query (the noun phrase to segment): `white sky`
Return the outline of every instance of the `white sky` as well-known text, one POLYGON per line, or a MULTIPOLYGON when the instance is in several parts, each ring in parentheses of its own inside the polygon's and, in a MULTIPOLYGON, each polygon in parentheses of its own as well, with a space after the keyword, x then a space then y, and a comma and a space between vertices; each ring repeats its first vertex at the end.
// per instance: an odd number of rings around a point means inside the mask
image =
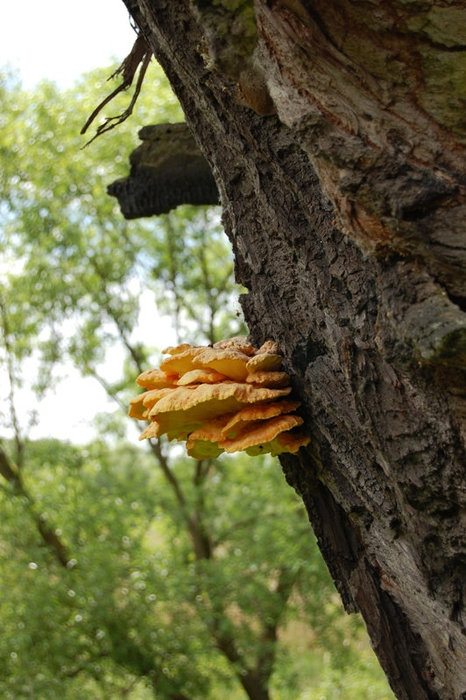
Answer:
POLYGON ((126 8, 121 0, 3 0, 0 27, 0 67, 8 63, 19 69, 25 87, 30 87, 44 77, 53 80, 63 87, 69 87, 83 72, 107 65, 115 58, 123 60, 130 50, 135 39, 135 33, 130 24, 126 8))
MULTIPOLYGON (((130 24, 128 14, 122 0, 25 0, 12 0, 2 3, 0 30, 0 67, 8 65, 18 70, 24 87, 29 88, 44 78, 54 80, 62 88, 70 87, 82 73, 108 64, 115 59, 122 61, 130 51, 135 39, 135 33, 130 24)), ((108 402, 104 389, 94 379, 81 377, 72 366, 63 370, 68 377, 37 406, 40 417, 39 423, 30 433, 31 438, 50 436, 82 443, 96 436, 91 419, 93 413, 115 408, 115 404, 108 402)), ((34 407, 35 398, 30 394, 25 394, 21 397, 19 409, 23 416, 34 407)), ((0 410, 5 408, 5 382, 0 380, 0 410)), ((158 321, 163 326, 167 346, 174 341, 165 322, 158 321)))

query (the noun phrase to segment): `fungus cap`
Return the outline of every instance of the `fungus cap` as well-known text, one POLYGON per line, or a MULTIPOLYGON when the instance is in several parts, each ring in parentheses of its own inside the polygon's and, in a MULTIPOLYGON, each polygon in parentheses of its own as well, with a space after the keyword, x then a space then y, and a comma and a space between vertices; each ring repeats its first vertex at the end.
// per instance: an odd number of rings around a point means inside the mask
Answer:
POLYGON ((201 347, 199 346, 193 346, 187 343, 183 343, 176 346, 170 346, 162 350, 162 354, 166 354, 175 355, 179 354, 184 351, 190 349, 194 347, 201 347))
POLYGON ((156 389, 174 386, 174 383, 177 377, 172 375, 171 376, 159 369, 150 369, 143 372, 137 377, 136 382, 139 386, 149 389, 156 389))
POLYGON ((248 360, 247 365, 247 372, 250 374, 257 372, 278 370, 280 368, 282 361, 282 355, 271 353, 262 353, 256 355, 248 360))
POLYGON ((143 405, 143 401, 146 394, 145 392, 139 394, 135 397, 130 400, 129 410, 128 413, 129 417, 138 419, 139 420, 145 420, 148 416, 148 412, 147 408, 143 405))
POLYGON ((143 405, 148 409, 152 409, 153 407, 160 399, 174 391, 176 387, 168 387, 161 389, 151 389, 147 391, 143 394, 143 405))
POLYGON ((224 437, 222 430, 227 422, 230 420, 232 414, 228 414, 211 419, 189 435, 186 443, 188 455, 197 459, 202 459, 220 455, 224 450, 218 444, 224 437))
POLYGON ((253 423, 240 433, 236 438, 223 440, 219 444, 225 451, 229 453, 260 445, 264 446, 263 451, 267 451, 266 445, 284 431, 288 431, 297 426, 302 424, 303 420, 300 416, 290 415, 280 416, 256 423, 253 423))
POLYGON ((247 337, 243 336, 234 336, 234 337, 214 343, 213 347, 221 349, 234 349, 239 351, 249 356, 253 356, 256 352, 256 348, 248 341, 247 337))
POLYGON ((208 459, 212 459, 217 457, 225 451, 216 443, 208 440, 197 440, 193 439, 189 436, 186 443, 187 454, 197 460, 208 459))
POLYGON ((207 348, 195 357, 195 363, 196 367, 204 367, 214 369, 235 381, 244 381, 248 373, 246 366, 250 358, 242 352, 232 349, 207 348))
POLYGON ((220 416, 204 423, 201 427, 194 431, 188 436, 187 443, 187 451, 189 455, 195 458, 200 459, 219 456, 224 450, 218 444, 223 438, 222 428, 229 419, 231 414, 224 416, 220 416))
POLYGON ((248 404, 268 401, 289 394, 291 387, 280 389, 271 389, 233 382, 223 382, 216 384, 199 385, 180 387, 176 388, 157 402, 149 414, 150 419, 156 421, 160 427, 160 434, 167 433, 170 439, 179 435, 178 439, 184 439, 185 435, 200 427, 205 422, 215 417, 236 411, 248 404))
MULTIPOLYGON (((261 403, 288 395, 291 391, 291 387, 277 388, 257 387, 253 385, 230 381, 220 382, 221 383, 183 386, 175 388, 164 396, 157 404, 151 412, 151 416, 157 414, 180 410, 187 410, 199 406, 209 401, 214 400, 218 402, 218 408, 222 409, 222 402, 232 397, 242 406, 248 404, 261 403)), ((216 415, 221 415, 230 411, 219 411, 216 415)))
POLYGON ((296 453, 302 447, 307 445, 310 441, 310 437, 301 433, 296 432, 284 431, 275 438, 265 445, 258 445, 246 448, 246 453, 251 456, 257 456, 260 454, 270 453, 274 457, 284 453, 296 453))
POLYGON ((228 379, 225 375, 218 372, 216 370, 205 367, 206 368, 191 370, 183 374, 176 382, 178 386, 183 386, 192 384, 209 383, 216 383, 228 379))
POLYGON ((202 352, 205 349, 201 347, 190 347, 176 354, 173 354, 163 360, 160 365, 160 369, 164 371, 167 374, 177 374, 179 375, 196 368, 194 362, 194 358, 202 352))
POLYGON ((257 355, 265 353, 280 354, 279 344, 271 340, 266 340, 262 345, 256 352, 257 355))
POLYGON ((288 386, 290 382, 290 377, 285 371, 257 371, 248 375, 246 379, 246 383, 252 383, 259 386, 279 387, 288 386))
POLYGON ((140 435, 139 440, 147 439, 152 438, 156 438, 160 437, 159 426, 155 423, 151 421, 146 427, 140 435))
POLYGON ((159 369, 148 370, 140 375, 136 382, 147 390, 131 400, 129 412, 130 417, 151 421, 139 438, 158 438, 166 433, 168 439, 186 440, 187 453, 196 459, 213 458, 224 452, 244 451, 252 455, 267 453, 295 452, 310 441, 308 437, 293 430, 303 423, 303 418, 292 413, 300 406, 299 402, 285 398, 292 392, 288 373, 279 370, 282 359, 275 341, 266 341, 257 351, 243 335, 217 342, 213 347, 192 346, 187 343, 164 349, 168 356, 162 362, 159 369))
POLYGON ((274 402, 249 406, 243 408, 231 416, 228 416, 228 420, 224 425, 222 432, 222 437, 232 439, 242 432, 247 425, 262 420, 267 420, 276 416, 290 413, 295 410, 300 406, 300 402, 289 400, 283 400, 274 402))
POLYGON ((224 429, 227 423, 230 421, 232 414, 226 414, 212 419, 202 424, 202 426, 190 434, 190 439, 195 440, 207 440, 218 443, 221 440, 225 438, 224 429))

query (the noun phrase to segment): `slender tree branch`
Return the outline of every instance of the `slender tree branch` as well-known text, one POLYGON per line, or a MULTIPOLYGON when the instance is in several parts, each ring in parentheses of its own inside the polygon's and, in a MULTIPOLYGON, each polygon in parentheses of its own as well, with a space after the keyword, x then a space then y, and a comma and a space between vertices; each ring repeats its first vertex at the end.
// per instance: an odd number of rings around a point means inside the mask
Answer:
POLYGON ((199 256, 200 260, 200 265, 202 273, 204 288, 207 300, 207 304, 209 312, 208 330, 207 334, 209 343, 213 345, 217 340, 215 332, 215 315, 218 309, 218 306, 216 301, 217 295, 217 290, 214 294, 209 267, 207 262, 206 251, 206 246, 205 231, 201 230, 201 247, 199 256))
MULTIPOLYGON (((167 482, 170 486, 180 507, 192 541, 196 558, 200 559, 211 558, 211 547, 210 540, 202 525, 198 509, 191 515, 188 510, 187 501, 179 483, 170 466, 159 441, 149 440, 150 449, 157 461, 167 482)), ((141 358, 129 341, 117 315, 112 309, 110 298, 105 289, 105 278, 97 263, 94 259, 92 263, 103 284, 103 290, 106 296, 105 310, 114 322, 119 332, 121 339, 131 356, 140 373, 144 370, 141 358)), ((120 400, 107 383, 96 371, 92 369, 92 374, 125 413, 127 407, 120 400)))
MULTIPOLYGON (((248 527, 254 524, 257 520, 257 516, 251 516, 251 517, 236 521, 227 529, 220 533, 218 537, 215 538, 213 545, 216 549, 223 541, 227 540, 232 533, 242 528, 248 527)), ((261 517, 263 519, 266 517, 275 517, 275 514, 271 513, 272 514, 262 514, 261 517)))
POLYGON ((136 349, 130 342, 122 326, 117 314, 113 310, 110 305, 105 309, 114 322, 118 330, 121 339, 124 345, 128 351, 139 373, 142 373, 144 370, 144 364, 143 366, 144 359, 141 355, 136 349))
MULTIPOLYGON (((230 527, 226 529, 221 533, 220 532, 218 536, 213 543, 213 547, 217 547, 222 544, 223 541, 227 540, 232 533, 239 530, 241 528, 248 527, 256 522, 257 518, 255 515, 250 517, 233 522, 230 527)), ((261 514, 261 519, 263 520, 266 518, 275 518, 279 515, 274 511, 272 512, 265 512, 261 514)), ((300 512, 301 509, 296 509, 296 512, 300 512)))
POLYGON ((211 470, 213 461, 210 459, 204 459, 196 461, 193 479, 193 483, 196 488, 202 485, 207 477, 210 470, 211 470))
MULTIPOLYGON (((220 605, 210 626, 212 637, 217 648, 233 666, 236 677, 250 699, 260 698, 260 700, 267 700, 269 696, 267 688, 267 683, 270 673, 267 673, 268 667, 262 671, 262 667, 259 662, 253 667, 248 664, 246 658, 239 651, 234 638, 232 634, 227 631, 228 627, 224 622, 229 619, 222 607, 220 605)), ((266 662, 270 661, 264 650, 263 655, 266 662)), ((275 652, 275 645, 273 649, 275 652)))
POLYGON ((29 512, 43 541, 62 566, 68 566, 69 557, 65 546, 57 535, 53 528, 47 525, 43 517, 35 511, 35 501, 26 488, 21 475, 21 469, 24 463, 24 456, 25 444, 21 432, 15 404, 15 381, 13 361, 13 353, 10 341, 10 333, 7 310, 4 300, 0 295, 0 319, 4 341, 8 377, 9 381, 9 401, 11 420, 13 428, 16 451, 16 465, 11 461, 4 449, 0 446, 0 473, 13 488, 15 492, 23 497, 29 512))
POLYGON ((13 352, 10 341, 10 332, 7 308, 2 295, 0 295, 0 316, 5 349, 7 373, 9 385, 8 396, 8 400, 10 411, 11 424, 13 428, 16 451, 16 462, 18 469, 21 469, 24 459, 24 444, 15 405, 15 376, 13 360, 13 352))
MULTIPOLYGON (((90 369, 91 375, 104 389, 109 397, 115 401, 120 409, 126 413, 128 409, 127 404, 122 401, 112 389, 110 385, 104 378, 99 375, 95 369, 90 369)), ((137 423, 137 421, 134 422, 137 423)))
POLYGON ((167 227, 165 231, 165 241, 168 253, 168 268, 170 287, 174 300, 174 305, 173 318, 175 329, 175 336, 178 343, 180 340, 180 323, 182 303, 181 296, 178 291, 177 278, 178 269, 176 251, 176 233, 172 215, 169 213, 166 218, 167 227))
POLYGON ((169 465, 167 459, 162 450, 159 440, 149 440, 150 448, 153 454, 155 455, 167 482, 169 483, 174 493, 184 518, 192 543, 196 560, 202 560, 211 558, 212 554, 212 549, 209 537, 202 523, 200 513, 197 509, 190 515, 187 502, 179 483, 169 465))
MULTIPOLYGON (((71 560, 67 548, 63 543, 53 528, 46 524, 42 516, 34 512, 32 501, 30 504, 30 510, 36 524, 36 526, 43 540, 62 566, 68 568, 70 565, 71 560)), ((23 495, 29 498, 25 492, 23 490, 23 495)))
POLYGON ((176 478, 169 465, 165 454, 164 454, 159 440, 148 440, 151 451, 155 456, 167 481, 170 485, 180 506, 185 509, 187 504, 186 499, 176 478))
POLYGON ((288 601, 300 572, 299 568, 294 571, 288 568, 282 568, 279 575, 279 581, 275 593, 277 600, 281 600, 281 605, 276 607, 275 614, 273 612, 264 622, 264 627, 260 638, 261 642, 260 646, 261 650, 258 656, 255 668, 255 672, 266 686, 272 673, 276 657, 278 634, 278 627, 284 611, 286 608, 288 601))
POLYGON ((18 488, 19 482, 19 474, 8 457, 6 453, 0 445, 0 474, 11 484, 16 488, 18 488))
MULTIPOLYGON (((112 306, 112 298, 107 289, 107 281, 103 271, 94 256, 89 261, 94 270, 98 275, 102 284, 102 288, 101 290, 105 299, 104 309, 108 316, 114 323, 118 331, 121 341, 128 351, 139 373, 144 371, 144 358, 130 342, 126 332, 117 313, 112 306)), ((92 294, 93 290, 88 286, 88 291, 92 294)))
POLYGON ((19 470, 11 461, 1 446, 0 448, 0 473, 12 487, 15 493, 22 497, 41 537, 44 542, 62 566, 68 566, 70 559, 66 547, 59 538, 54 529, 47 524, 42 516, 36 512, 35 503, 33 498, 26 488, 19 470))

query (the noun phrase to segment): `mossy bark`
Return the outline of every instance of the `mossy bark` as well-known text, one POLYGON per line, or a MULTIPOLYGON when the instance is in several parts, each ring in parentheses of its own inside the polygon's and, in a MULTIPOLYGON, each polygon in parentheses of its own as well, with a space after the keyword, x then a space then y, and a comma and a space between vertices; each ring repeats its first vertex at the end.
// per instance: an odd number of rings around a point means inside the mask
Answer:
MULTIPOLYGON (((347 608, 362 611, 376 651, 397 696, 408 699, 466 697, 466 485, 466 253, 465 222, 466 132, 465 113, 466 3, 398 0, 353 2, 349 0, 257 0, 253 3, 257 37, 252 55, 249 47, 232 72, 209 54, 208 32, 198 8, 180 0, 128 0, 127 4, 165 70, 185 110, 187 121, 212 169, 222 199, 224 224, 235 251, 237 279, 249 289, 241 302, 255 344, 271 338, 279 343, 296 390, 304 404, 311 445, 297 455, 281 459, 287 479, 303 497, 324 555, 347 608), (261 77, 252 93, 241 86, 242 65, 261 77), (267 117, 257 107, 260 90, 274 103, 267 117)), ((220 12, 228 19, 227 3, 211 3, 220 12)))

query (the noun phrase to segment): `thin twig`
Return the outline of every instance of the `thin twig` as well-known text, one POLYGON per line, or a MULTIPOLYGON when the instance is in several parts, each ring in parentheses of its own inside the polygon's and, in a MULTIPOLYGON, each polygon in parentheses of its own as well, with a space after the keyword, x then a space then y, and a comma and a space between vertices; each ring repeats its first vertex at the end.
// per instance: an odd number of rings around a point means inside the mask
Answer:
POLYGON ((179 483, 172 471, 164 454, 163 454, 159 440, 155 441, 149 440, 150 449, 157 459, 157 460, 166 479, 171 486, 175 494, 177 500, 182 509, 186 509, 187 502, 179 483))
POLYGON ((132 113, 141 90, 144 79, 152 54, 152 52, 143 36, 139 34, 129 54, 122 63, 110 77, 109 80, 121 74, 122 76, 122 83, 96 107, 90 116, 87 120, 80 133, 84 134, 103 108, 121 92, 127 89, 132 83, 139 66, 140 68, 135 90, 128 107, 120 114, 114 117, 107 118, 103 124, 98 127, 95 134, 83 147, 84 148, 94 141, 98 136, 114 128, 125 121, 132 113))

